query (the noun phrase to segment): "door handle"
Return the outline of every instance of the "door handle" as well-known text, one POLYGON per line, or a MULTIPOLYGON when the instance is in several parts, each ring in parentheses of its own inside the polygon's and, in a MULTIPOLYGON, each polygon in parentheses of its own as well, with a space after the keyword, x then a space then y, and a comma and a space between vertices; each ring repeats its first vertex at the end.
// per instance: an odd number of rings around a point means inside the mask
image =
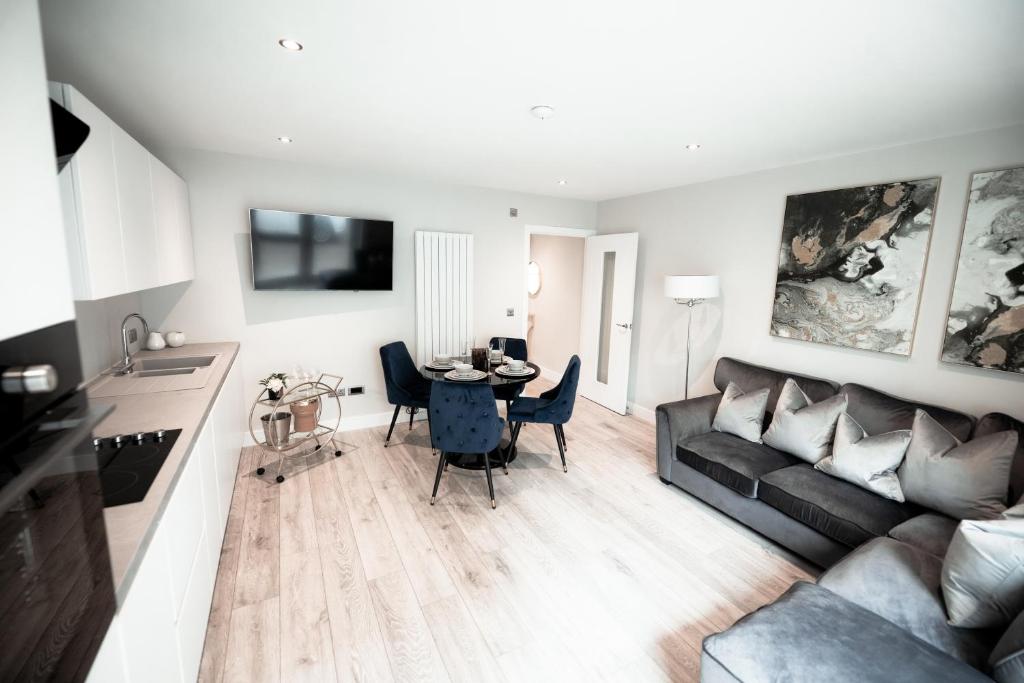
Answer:
POLYGON ((631 323, 616 323, 616 326, 620 327, 629 331, 632 327, 631 323))

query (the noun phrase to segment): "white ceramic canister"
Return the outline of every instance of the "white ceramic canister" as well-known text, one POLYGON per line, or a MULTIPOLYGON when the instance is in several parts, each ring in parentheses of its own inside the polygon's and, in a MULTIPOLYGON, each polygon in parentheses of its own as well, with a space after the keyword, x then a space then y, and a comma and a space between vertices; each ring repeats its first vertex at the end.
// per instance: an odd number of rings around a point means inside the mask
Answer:
POLYGON ((174 348, 181 347, 185 342, 186 338, 184 333, 179 331, 170 331, 164 334, 167 346, 174 348))
POLYGON ((146 348, 153 351, 162 350, 167 346, 164 338, 159 332, 153 331, 148 336, 146 342, 146 348))

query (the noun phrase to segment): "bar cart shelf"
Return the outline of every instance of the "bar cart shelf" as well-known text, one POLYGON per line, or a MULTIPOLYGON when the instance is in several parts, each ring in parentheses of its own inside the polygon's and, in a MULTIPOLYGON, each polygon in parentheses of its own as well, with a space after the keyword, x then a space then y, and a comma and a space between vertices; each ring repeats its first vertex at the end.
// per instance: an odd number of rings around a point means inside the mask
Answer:
POLYGON ((280 483, 285 479, 282 472, 285 457, 304 457, 328 447, 334 450, 334 456, 339 457, 342 453, 335 444, 334 439, 340 425, 341 411, 339 388, 343 377, 323 373, 315 380, 307 381, 285 389, 278 398, 271 398, 269 388, 264 388, 252 403, 249 416, 249 431, 255 443, 262 449, 256 474, 263 475, 267 469, 264 462, 269 454, 277 457, 275 482, 280 483), (257 412, 261 408, 269 408, 269 415, 274 415, 287 411, 291 413, 291 406, 300 403, 307 403, 317 401, 314 428, 310 431, 299 431, 294 428, 294 416, 289 416, 289 428, 286 434, 278 434, 272 428, 264 430, 262 425, 263 411, 257 412), (333 402, 333 418, 324 418, 324 406, 326 402, 333 402), (317 445, 310 451, 304 452, 303 447, 313 442, 317 445))

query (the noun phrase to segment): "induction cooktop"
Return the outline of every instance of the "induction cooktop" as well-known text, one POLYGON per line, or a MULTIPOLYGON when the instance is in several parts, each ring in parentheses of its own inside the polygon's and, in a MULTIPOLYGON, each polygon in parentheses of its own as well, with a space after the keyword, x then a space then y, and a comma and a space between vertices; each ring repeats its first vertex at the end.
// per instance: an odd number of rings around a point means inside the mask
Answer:
POLYGON ((93 443, 96 450, 105 508, 139 502, 143 500, 182 430, 173 429, 94 439, 93 443))

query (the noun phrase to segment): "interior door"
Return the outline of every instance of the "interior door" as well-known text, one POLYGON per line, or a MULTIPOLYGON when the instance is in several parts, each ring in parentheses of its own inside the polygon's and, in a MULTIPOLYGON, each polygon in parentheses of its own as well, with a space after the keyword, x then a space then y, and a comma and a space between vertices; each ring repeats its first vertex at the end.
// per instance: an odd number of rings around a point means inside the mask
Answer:
POLYGON ((580 382, 580 394, 620 414, 626 414, 628 381, 629 381, 638 240, 638 233, 625 233, 587 237, 584 255, 583 294, 580 335, 580 348, 582 364, 580 382))

